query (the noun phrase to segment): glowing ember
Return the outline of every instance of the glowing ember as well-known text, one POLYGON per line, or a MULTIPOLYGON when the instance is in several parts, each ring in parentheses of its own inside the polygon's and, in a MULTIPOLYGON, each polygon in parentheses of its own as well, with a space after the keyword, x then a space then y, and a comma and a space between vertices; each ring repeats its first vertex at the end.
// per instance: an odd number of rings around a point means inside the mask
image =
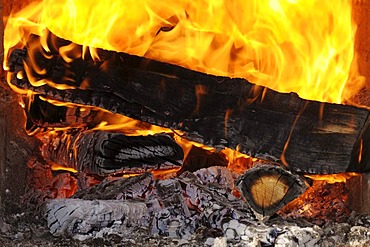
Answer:
MULTIPOLYGON (((179 65, 212 74, 246 78, 252 82, 266 86, 282 92, 297 92, 302 98, 339 103, 344 102, 358 91, 363 85, 364 79, 357 74, 354 50, 354 39, 356 28, 351 19, 351 0, 330 1, 314 0, 276 0, 228 1, 222 0, 204 1, 176 1, 130 0, 122 2, 113 0, 103 1, 62 0, 58 1, 45 0, 36 2, 18 13, 14 13, 8 20, 5 33, 5 50, 26 42, 30 33, 42 35, 47 27, 58 36, 86 46, 125 52, 179 65)), ((71 54, 72 46, 61 52, 65 54, 66 62, 77 54, 71 54)), ((83 53, 89 52, 97 59, 93 49, 85 49, 83 53)), ((48 47, 44 41, 43 48, 48 52, 48 47)))

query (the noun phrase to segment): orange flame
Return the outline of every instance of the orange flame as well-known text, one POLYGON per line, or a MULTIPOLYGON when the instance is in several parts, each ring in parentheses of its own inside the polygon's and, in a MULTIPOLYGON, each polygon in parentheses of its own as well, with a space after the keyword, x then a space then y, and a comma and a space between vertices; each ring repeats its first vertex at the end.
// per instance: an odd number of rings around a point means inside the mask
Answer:
POLYGON ((359 176, 360 174, 353 172, 347 172, 345 173, 333 174, 315 175, 311 174, 309 175, 307 174, 303 176, 310 178, 315 181, 325 181, 330 184, 344 182, 344 183, 349 179, 356 176, 359 176))
MULTIPOLYGON (((351 0, 324 1, 320 0, 255 0, 247 1, 205 0, 193 1, 179 0, 175 1, 135 0, 120 1, 78 0, 39 0, 17 13, 12 14, 7 21, 5 36, 6 58, 9 49, 27 41, 29 33, 43 35, 46 28, 61 37, 85 46, 84 52, 90 52, 94 58, 94 49, 88 49, 87 46, 125 52, 179 65, 185 67, 212 74, 246 78, 251 82, 266 86, 282 92, 296 92, 303 98, 329 102, 342 103, 355 94, 364 84, 364 79, 357 73, 354 49, 354 40, 356 27, 351 18, 351 0)), ((44 50, 48 50, 44 41, 44 50)))

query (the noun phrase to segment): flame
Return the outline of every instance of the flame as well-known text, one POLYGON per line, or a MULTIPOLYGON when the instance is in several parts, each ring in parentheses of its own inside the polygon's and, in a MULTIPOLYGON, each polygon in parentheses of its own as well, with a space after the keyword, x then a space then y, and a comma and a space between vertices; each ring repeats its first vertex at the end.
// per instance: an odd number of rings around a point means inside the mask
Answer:
POLYGON ((49 163, 51 163, 51 170, 56 171, 68 171, 73 173, 77 173, 78 171, 76 169, 69 167, 62 166, 55 163, 50 162, 49 160, 49 163))
POLYGON ((334 174, 329 174, 317 175, 309 174, 303 175, 315 181, 325 181, 330 184, 343 182, 344 183, 349 179, 355 176, 359 176, 360 174, 353 172, 348 172, 344 173, 334 174))
MULTIPOLYGON (((364 78, 357 73, 354 49, 354 40, 356 28, 351 16, 351 0, 324 1, 320 0, 253 0, 247 1, 205 0, 193 1, 179 0, 175 1, 135 0, 118 1, 80 0, 40 0, 34 2, 17 13, 13 13, 7 20, 5 35, 5 57, 8 57, 8 52, 15 47, 23 46, 31 33, 42 36, 47 28, 59 36, 85 46, 83 53, 89 52, 94 57, 98 59, 92 47, 125 52, 178 65, 210 74, 245 78, 251 82, 283 92, 296 92, 303 98, 336 103, 344 103, 364 86, 364 78)), ((66 49, 63 53, 67 61, 74 58, 66 49)), ((48 47, 44 41, 43 48, 48 52, 48 47)), ((5 61, 4 68, 9 69, 5 61)))
MULTIPOLYGON (((233 1, 219 0, 179 1, 130 0, 122 1, 108 0, 104 1, 92 0, 88 1, 76 0, 39 0, 32 3, 17 13, 13 13, 6 20, 6 28, 4 36, 5 58, 9 57, 10 50, 25 46, 31 34, 41 35, 41 45, 44 51, 44 56, 48 57, 47 29, 59 36, 85 47, 77 52, 73 44, 61 48, 59 52, 65 61, 70 64, 76 57, 84 57, 88 52, 95 60, 99 60, 95 48, 125 52, 178 65, 195 70, 216 75, 244 78, 254 83, 283 92, 296 92, 303 98, 327 102, 344 103, 364 86, 364 78, 358 74, 354 50, 354 40, 356 27, 351 18, 351 0, 324 1, 314 0, 269 0, 233 1)), ((147 135, 162 132, 172 133, 173 130, 147 124, 115 114, 103 113, 105 119, 94 129, 105 130, 119 130, 129 135, 147 135)), ((181 132, 176 132, 173 137, 183 147, 185 158, 193 145, 224 154, 229 161, 228 168, 241 174, 253 165, 256 160, 235 150, 225 149, 221 151, 184 139, 181 132)), ((356 173, 330 175, 305 175, 313 180, 324 180, 330 183, 343 182, 356 173)), ((27 77, 35 87, 45 84, 62 89, 74 89, 72 85, 58 85, 50 81, 38 81, 25 65, 27 77)), ((201 87, 197 87, 197 103, 207 96, 207 92, 201 87)), ((69 103, 53 102, 45 98, 53 104, 67 106, 74 106, 69 103)), ((256 87, 255 98, 266 91, 256 87)), ((30 95, 30 91, 13 88, 17 92, 30 95)), ((38 74, 47 73, 41 68, 34 67, 38 74)), ((52 169, 67 169, 54 163, 52 169)), ((155 171, 155 176, 164 176, 163 171, 155 171)), ((225 124, 232 111, 225 113, 225 124)), ((9 70, 6 58, 3 69, 9 70)), ((17 77, 21 80, 26 75, 19 73, 17 77)), ((319 113, 322 118, 324 108, 319 113)), ((34 59, 31 51, 30 60, 34 59)), ((30 47, 35 50, 41 47, 30 47)))

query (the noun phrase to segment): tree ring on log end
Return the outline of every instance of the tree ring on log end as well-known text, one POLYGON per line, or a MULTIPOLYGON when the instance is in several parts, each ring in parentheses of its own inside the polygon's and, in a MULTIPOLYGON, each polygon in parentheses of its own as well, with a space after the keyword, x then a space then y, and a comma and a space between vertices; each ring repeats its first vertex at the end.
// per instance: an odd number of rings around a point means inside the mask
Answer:
POLYGON ((243 196, 257 214, 259 214, 261 219, 264 219, 272 215, 285 205, 302 194, 308 187, 308 184, 302 176, 295 174, 276 164, 260 164, 250 169, 237 179, 236 184, 237 188, 241 191, 243 196))

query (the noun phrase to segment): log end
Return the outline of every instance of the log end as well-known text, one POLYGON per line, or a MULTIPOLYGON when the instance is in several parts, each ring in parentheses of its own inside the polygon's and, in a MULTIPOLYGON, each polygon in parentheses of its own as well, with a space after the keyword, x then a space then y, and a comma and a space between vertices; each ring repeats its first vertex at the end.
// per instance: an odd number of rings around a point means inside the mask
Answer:
POLYGON ((260 219, 265 219, 271 216, 285 205, 302 194, 308 187, 308 184, 304 178, 296 174, 294 174, 280 166, 275 164, 260 164, 250 169, 236 181, 236 185, 242 193, 243 196, 257 214, 260 219))

